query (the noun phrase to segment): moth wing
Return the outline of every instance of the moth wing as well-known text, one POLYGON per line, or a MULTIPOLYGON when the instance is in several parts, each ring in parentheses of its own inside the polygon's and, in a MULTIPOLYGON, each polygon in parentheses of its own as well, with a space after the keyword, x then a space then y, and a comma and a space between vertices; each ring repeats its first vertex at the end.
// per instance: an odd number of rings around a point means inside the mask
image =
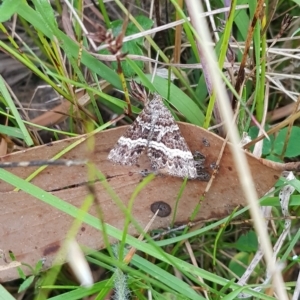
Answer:
POLYGON ((154 106, 156 106, 153 110, 159 113, 156 123, 152 130, 148 145, 147 154, 151 162, 151 166, 154 170, 174 176, 179 177, 193 179, 197 177, 197 173, 193 156, 185 140, 182 135, 178 126, 169 110, 164 105, 161 99, 155 99, 150 103, 154 106))
POLYGON ((149 114, 147 109, 145 108, 127 130, 124 135, 119 138, 113 149, 109 152, 108 159, 113 162, 123 165, 133 165, 137 164, 138 159, 145 149, 148 143, 149 130, 147 126, 145 127, 148 119, 151 123, 151 117, 149 114))

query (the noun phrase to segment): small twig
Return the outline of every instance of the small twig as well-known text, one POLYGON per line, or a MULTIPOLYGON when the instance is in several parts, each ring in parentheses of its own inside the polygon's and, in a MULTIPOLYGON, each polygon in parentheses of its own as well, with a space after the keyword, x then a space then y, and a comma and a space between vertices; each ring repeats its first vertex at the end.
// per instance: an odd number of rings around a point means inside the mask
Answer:
POLYGON ((82 165, 86 164, 89 160, 57 160, 51 159, 49 160, 35 160, 31 161, 13 162, 4 162, 0 163, 0 168, 8 168, 23 167, 42 166, 48 165, 55 166, 71 166, 82 165))
POLYGON ((235 88, 238 94, 239 93, 240 93, 241 88, 243 81, 244 83, 245 72, 245 68, 249 50, 252 42, 252 38, 254 33, 254 29, 260 17, 262 10, 263 10, 264 2, 263 0, 259 0, 256 9, 250 26, 249 26, 247 38, 245 43, 245 47, 241 62, 239 71, 237 77, 235 88))

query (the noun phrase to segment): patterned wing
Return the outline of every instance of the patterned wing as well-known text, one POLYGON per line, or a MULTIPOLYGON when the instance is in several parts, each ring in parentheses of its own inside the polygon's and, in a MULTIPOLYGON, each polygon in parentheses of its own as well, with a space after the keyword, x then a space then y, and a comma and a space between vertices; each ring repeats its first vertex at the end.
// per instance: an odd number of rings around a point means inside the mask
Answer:
POLYGON ((149 109, 153 111, 154 117, 157 120, 153 127, 153 128, 148 137, 149 142, 147 152, 149 158, 153 169, 162 173, 167 173, 173 176, 192 179, 197 178, 197 172, 193 156, 185 140, 182 136, 179 128, 169 110, 164 105, 160 97, 156 96, 149 104, 149 109))
POLYGON ((137 164, 138 159, 148 144, 149 133, 150 133, 153 120, 151 114, 151 110, 149 110, 149 104, 148 104, 128 129, 123 136, 120 137, 113 149, 109 152, 108 159, 113 162, 123 165, 133 165, 137 164))

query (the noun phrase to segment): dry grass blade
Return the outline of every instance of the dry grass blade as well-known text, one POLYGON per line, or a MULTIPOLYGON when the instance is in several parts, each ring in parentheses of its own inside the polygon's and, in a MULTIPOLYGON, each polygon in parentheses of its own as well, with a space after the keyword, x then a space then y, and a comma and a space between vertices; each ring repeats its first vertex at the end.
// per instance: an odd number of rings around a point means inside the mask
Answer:
MULTIPOLYGON (((259 208, 256 201, 257 197, 255 190, 251 186, 251 181, 253 180, 250 174, 248 165, 243 154, 238 152, 236 147, 232 148, 235 158, 235 164, 239 173, 239 178, 247 199, 249 201, 250 211, 255 221, 255 227, 261 239, 264 254, 268 264, 268 267, 274 275, 274 286, 281 299, 287 299, 287 295, 283 283, 282 277, 272 258, 273 256, 271 245, 267 232, 260 214, 259 208)), ((210 72, 217 94, 224 101, 220 101, 222 109, 221 110, 223 118, 228 126, 230 139, 236 146, 238 142, 238 136, 236 128, 231 127, 232 113, 229 109, 228 104, 229 102, 226 96, 226 93, 217 74, 219 74, 216 65, 216 60, 214 57, 213 52, 208 49, 208 47, 203 47, 206 49, 205 54, 206 58, 211 64, 210 72)), ((196 12, 202 12, 203 10, 201 6, 194 3, 193 7, 190 11, 191 18, 194 18, 196 32, 202 40, 209 41, 210 39, 206 25, 201 19, 197 18, 196 12)), ((246 60, 246 55, 250 46, 250 39, 249 37, 246 47, 240 70, 238 75, 238 79, 236 85, 236 90, 240 91, 241 84, 244 79, 244 67, 246 60)), ((260 16, 260 15, 264 1, 258 1, 254 18, 251 27, 252 29, 260 16)), ((251 36, 251 29, 247 37, 251 36)))
POLYGON ((244 82, 245 70, 247 59, 253 36, 254 30, 254 28, 260 18, 263 11, 264 2, 263 0, 259 0, 250 26, 249 27, 247 38, 245 44, 244 52, 243 55, 238 73, 236 82, 235 86, 235 90, 239 93, 240 93, 243 82, 244 82))

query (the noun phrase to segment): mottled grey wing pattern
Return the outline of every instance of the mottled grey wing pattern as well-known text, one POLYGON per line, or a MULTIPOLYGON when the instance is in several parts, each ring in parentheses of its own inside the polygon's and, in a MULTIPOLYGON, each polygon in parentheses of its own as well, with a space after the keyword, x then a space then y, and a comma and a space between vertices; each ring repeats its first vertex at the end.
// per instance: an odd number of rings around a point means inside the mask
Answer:
POLYGON ((136 164, 140 155, 147 148, 147 154, 150 160, 153 170, 174 176, 192 179, 197 178, 197 173, 194 161, 193 156, 180 132, 179 128, 169 110, 164 105, 160 96, 155 94, 152 101, 148 102, 143 110, 132 125, 128 129, 108 155, 108 159, 116 163, 124 165, 132 165, 136 164))
POLYGON ((164 105, 159 95, 153 99, 149 104, 150 110, 153 111, 153 117, 157 120, 153 129, 148 145, 147 154, 151 162, 151 167, 155 170, 159 171, 162 173, 167 173, 173 176, 192 179, 197 178, 197 173, 193 156, 185 140, 182 136, 179 128, 169 110, 164 105))
POLYGON ((128 129, 123 136, 120 137, 117 143, 111 151, 109 152, 108 159, 115 163, 123 165, 133 165, 137 164, 138 159, 148 144, 148 139, 149 133, 151 129, 151 125, 153 121, 150 109, 147 104, 143 111, 139 115, 133 123, 128 129))

